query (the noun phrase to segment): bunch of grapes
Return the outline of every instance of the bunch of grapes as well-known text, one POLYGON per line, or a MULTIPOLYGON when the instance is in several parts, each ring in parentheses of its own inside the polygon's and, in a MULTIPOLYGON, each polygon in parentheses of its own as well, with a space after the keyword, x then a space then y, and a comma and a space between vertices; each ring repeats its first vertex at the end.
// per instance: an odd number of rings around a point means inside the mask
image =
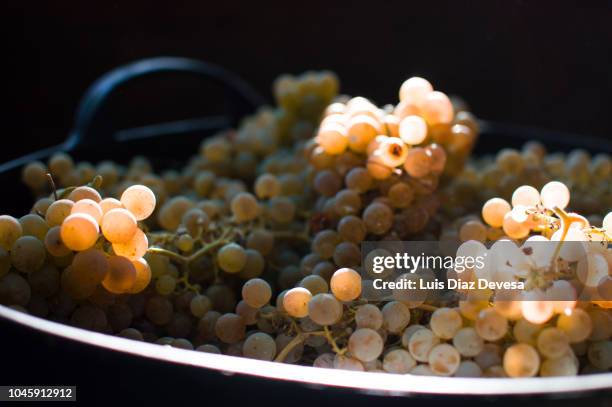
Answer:
MULTIPOLYGON (((143 257, 148 249, 147 235, 139 228, 138 222, 146 219, 154 211, 156 200, 154 193, 144 185, 134 185, 124 190, 119 199, 103 198, 97 189, 101 186, 102 178, 98 176, 88 185, 54 190, 52 195, 38 200, 30 213, 18 219, 8 215, 0 215, 0 225, 2 268, 0 272, 0 301, 39 316, 53 315, 55 319, 88 328, 104 328, 106 317, 103 312, 91 305, 107 294, 139 293, 147 287, 151 278, 151 269, 143 257)), ((34 176, 34 169, 46 170, 41 163, 33 163, 24 168, 24 178, 29 185, 41 188, 35 181, 36 177, 40 180, 52 180, 51 176, 34 176)), ((62 154, 51 158, 49 165, 57 175, 57 163, 72 163, 68 156, 62 154)), ((67 177, 63 176, 58 178, 64 183, 67 177)), ((68 165, 63 174, 70 174, 68 165)))
MULTIPOLYGON (((590 287, 590 294, 609 289, 611 213, 603 219, 595 215, 609 211, 611 161, 605 155, 591 159, 575 152, 561 170, 537 143, 529 143, 522 153, 505 150, 494 160, 467 161, 478 134, 476 122, 463 103, 435 90, 425 78, 409 78, 400 88, 398 106, 378 107, 363 97, 337 97, 338 79, 330 72, 308 72, 299 76, 282 75, 273 85, 277 107, 264 107, 236 128, 203 140, 198 153, 181 168, 155 173, 147 158, 137 157, 126 167, 110 162, 75 164, 67 154, 55 154, 47 164, 33 162, 24 168, 23 179, 39 198, 29 214, 19 219, 0 216, 0 303, 34 315, 136 340, 186 349, 322 367, 403 374, 467 377, 511 377, 572 375, 612 369, 612 316, 607 291, 593 301, 582 301, 575 281, 590 287), (407 300, 398 294, 391 301, 370 301, 364 293, 360 244, 365 241, 395 241, 408 239, 454 241, 463 252, 481 253, 511 242, 521 254, 537 240, 560 242, 547 268, 524 269, 503 278, 526 281, 528 301, 490 290, 473 290, 458 298, 407 300), (569 259, 561 243, 570 240, 601 241, 580 258, 569 259), (575 209, 589 217, 566 211, 571 193, 579 199, 575 209), (582 210, 595 187, 597 204, 582 210), (49 178, 60 187, 49 197, 49 178), (551 301, 551 292, 567 301, 551 301)), ((466 279, 479 277, 474 269, 461 276, 466 279)), ((508 252, 497 257, 512 267, 508 252)))
POLYGON ((453 220, 467 214, 478 212, 480 203, 494 197, 500 197, 510 202, 514 190, 523 185, 528 184, 539 190, 548 182, 556 180, 564 183, 572 193, 574 210, 579 212, 588 218, 592 216, 596 223, 601 223, 601 214, 612 208, 612 190, 609 185, 612 174, 612 161, 609 155, 602 153, 593 156, 581 149, 576 149, 567 154, 559 153, 548 153, 544 145, 536 141, 529 141, 519 150, 507 148, 498 152, 496 156, 472 157, 465 167, 445 186, 443 211, 453 220))

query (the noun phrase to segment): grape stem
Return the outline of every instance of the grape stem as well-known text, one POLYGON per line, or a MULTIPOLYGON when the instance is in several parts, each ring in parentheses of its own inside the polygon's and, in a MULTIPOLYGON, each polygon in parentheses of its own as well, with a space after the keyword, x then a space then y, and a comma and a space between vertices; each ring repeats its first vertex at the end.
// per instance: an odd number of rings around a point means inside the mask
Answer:
POLYGON ((305 340, 309 333, 300 333, 290 341, 279 353, 275 359, 275 362, 283 362, 291 351, 305 340))
POLYGON ((341 349, 339 348, 328 327, 324 325, 324 334, 328 342, 332 347, 333 351, 340 356, 346 353, 347 349, 345 348, 341 349))
POLYGON ((187 263, 192 262, 198 259, 204 255, 209 251, 222 244, 228 243, 232 240, 229 237, 229 232, 225 231, 218 239, 205 245, 197 251, 190 256, 186 258, 187 263))
POLYGON ((306 338, 311 335, 316 335, 325 336, 328 342, 332 347, 333 351, 337 354, 341 356, 347 352, 347 348, 339 348, 335 340, 332 335, 327 326, 323 326, 324 331, 302 332, 296 325, 297 330, 297 334, 283 349, 277 356, 275 359, 276 362, 283 362, 286 358, 289 353, 296 347, 303 343, 306 338))
POLYGON ((158 247, 152 247, 147 250, 148 254, 149 253, 161 255, 168 257, 182 264, 184 264, 187 262, 187 258, 177 253, 173 252, 169 250, 158 247))
POLYGON ((56 201, 58 200, 57 189, 55 183, 51 174, 47 172, 46 177, 47 177, 50 184, 51 189, 54 197, 55 202, 56 201))
POLYGON ((582 219, 567 213, 567 212, 560 208, 556 206, 553 208, 553 212, 557 215, 560 220, 560 224, 561 236, 551 260, 551 268, 556 261, 560 253, 561 248, 564 242, 571 225, 574 221, 578 222, 582 222, 582 219))

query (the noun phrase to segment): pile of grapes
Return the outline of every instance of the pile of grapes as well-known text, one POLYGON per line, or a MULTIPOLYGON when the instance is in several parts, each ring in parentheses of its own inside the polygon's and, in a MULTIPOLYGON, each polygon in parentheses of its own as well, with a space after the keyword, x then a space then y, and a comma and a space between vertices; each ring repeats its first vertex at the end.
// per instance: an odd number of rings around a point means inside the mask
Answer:
MULTIPOLYGON (((435 90, 427 80, 415 77, 401 84, 398 105, 377 106, 365 98, 338 96, 338 80, 331 72, 307 72, 299 77, 284 75, 273 84, 277 107, 263 107, 238 127, 202 141, 199 153, 182 168, 155 173, 146 157, 136 157, 126 167, 110 162, 75 164, 70 156, 58 152, 46 163, 32 162, 23 169, 23 179, 37 198, 29 214, 19 218, 0 216, 0 303, 27 313, 82 328, 184 349, 320 367, 401 374, 467 377, 517 377, 572 375, 612 370, 611 251, 612 231, 612 162, 606 154, 592 157, 578 149, 566 157, 547 153, 538 142, 529 142, 522 151, 504 149, 495 157, 469 158, 478 136, 478 123, 462 101, 435 90), (532 259, 511 272, 511 256, 490 273, 504 273, 503 280, 527 282, 525 297, 510 297, 488 289, 471 290, 458 300, 368 301, 362 293, 369 281, 362 279, 361 242, 403 240, 456 242, 460 250, 483 253, 510 242, 532 259), (566 241, 595 241, 579 256, 561 246, 566 241), (558 249, 548 258, 532 242, 557 242, 558 249), (589 289, 589 300, 583 300, 577 286, 589 289), (551 300, 551 293, 563 294, 564 301, 551 300)), ((462 279, 478 278, 477 271, 467 270, 462 279)))

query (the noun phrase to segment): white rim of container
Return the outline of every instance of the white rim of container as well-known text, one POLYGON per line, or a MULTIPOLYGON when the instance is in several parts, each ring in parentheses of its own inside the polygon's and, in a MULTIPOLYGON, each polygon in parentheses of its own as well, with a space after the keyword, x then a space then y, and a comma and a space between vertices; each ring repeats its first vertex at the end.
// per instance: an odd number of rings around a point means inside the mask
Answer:
POLYGON ((313 385, 350 388, 369 393, 395 395, 426 394, 441 395, 512 395, 578 393, 612 389, 612 373, 591 374, 574 377, 502 378, 463 378, 388 374, 327 369, 273 362, 262 361, 240 357, 192 351, 133 340, 86 330, 51 321, 23 313, 0 305, 0 316, 27 327, 53 335, 102 348, 126 353, 142 357, 215 370, 224 374, 240 374, 313 385))

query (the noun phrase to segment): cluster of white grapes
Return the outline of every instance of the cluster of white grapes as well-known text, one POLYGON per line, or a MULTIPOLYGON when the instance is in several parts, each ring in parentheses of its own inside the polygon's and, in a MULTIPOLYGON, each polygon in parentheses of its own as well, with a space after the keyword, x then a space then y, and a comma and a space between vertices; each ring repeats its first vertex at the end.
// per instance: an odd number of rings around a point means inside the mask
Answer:
MULTIPOLYGON (((282 75, 273 85, 278 107, 261 109, 234 129, 204 140, 199 151, 183 168, 155 173, 147 158, 137 157, 126 167, 109 162, 76 164, 65 154, 54 155, 46 165, 37 161, 24 168, 23 179, 39 197, 31 212, 18 220, 6 215, 0 217, 0 303, 41 317, 128 338, 186 349, 322 367, 402 374, 466 377, 514 377, 568 375, 609 371, 612 367, 612 318, 609 288, 610 250, 603 244, 585 250, 581 258, 569 258, 569 240, 610 241, 612 214, 598 220, 565 211, 576 185, 547 180, 537 187, 514 185, 511 203, 497 197, 493 175, 480 179, 473 162, 464 166, 478 135, 476 121, 463 104, 436 90, 424 78, 409 78, 400 88, 398 105, 379 107, 362 97, 336 97, 339 82, 331 72, 308 72, 299 76, 282 75), (515 298, 500 290, 473 290, 452 301, 408 301, 399 294, 390 301, 368 301, 361 275, 361 242, 390 240, 452 240, 470 255, 514 245, 515 249, 497 256, 503 267, 466 271, 462 278, 475 278, 485 271, 503 280, 527 281, 529 298, 515 298), (516 258, 533 257, 537 241, 559 242, 548 264, 508 273, 516 258), (451 209, 438 214, 438 208, 469 200, 486 202, 479 216, 455 217, 451 209), (48 197, 49 173, 62 189, 48 197), (588 302, 579 296, 577 283, 590 289, 588 302)), ((506 152, 496 159, 495 167, 513 176, 506 186, 529 177, 524 156, 506 152)), ((606 179, 605 159, 598 159, 593 174, 606 179)), ((547 158, 529 150, 542 163, 547 158)), ((460 208, 460 216, 473 210, 460 208)))
POLYGON ((367 155, 366 167, 372 177, 377 180, 387 179, 393 174, 401 175, 403 171, 413 178, 422 178, 432 174, 439 175, 443 172, 447 159, 446 147, 455 160, 469 154, 476 138, 477 128, 473 117, 460 106, 460 111, 456 113, 450 99, 443 92, 435 91, 428 81, 419 77, 412 77, 403 83, 399 92, 400 103, 396 106, 390 105, 379 108, 364 97, 356 97, 335 102, 327 107, 320 125, 315 139, 322 152, 328 155, 337 156, 348 150, 354 153, 367 155))
POLYGON ((566 154, 555 152, 550 154, 542 143, 535 141, 530 141, 525 143, 521 149, 505 148, 494 155, 471 157, 470 162, 445 185, 443 209, 450 219, 457 219, 464 215, 481 211, 479 205, 493 197, 500 197, 510 202, 515 190, 523 185, 529 185, 539 190, 546 184, 552 181, 562 182, 572 191, 572 209, 590 219, 592 224, 600 224, 602 214, 607 212, 612 205, 612 188, 610 188, 610 177, 612 177, 612 160, 609 154, 601 153, 593 155, 582 149, 575 149, 566 154))
POLYGON ((150 266, 143 258, 148 248, 147 238, 136 222, 146 219, 153 212, 155 205, 155 196, 149 188, 141 185, 134 185, 124 191, 120 200, 109 198, 103 199, 97 190, 87 185, 64 190, 61 199, 44 198, 36 203, 34 212, 17 219, 9 215, 0 215, 0 252, 3 262, 0 298, 13 305, 26 306, 33 300, 38 304, 55 294, 60 288, 73 299, 89 298, 101 286, 111 293, 137 293, 145 289, 151 278, 150 266), (64 268, 61 274, 57 268, 64 268))

